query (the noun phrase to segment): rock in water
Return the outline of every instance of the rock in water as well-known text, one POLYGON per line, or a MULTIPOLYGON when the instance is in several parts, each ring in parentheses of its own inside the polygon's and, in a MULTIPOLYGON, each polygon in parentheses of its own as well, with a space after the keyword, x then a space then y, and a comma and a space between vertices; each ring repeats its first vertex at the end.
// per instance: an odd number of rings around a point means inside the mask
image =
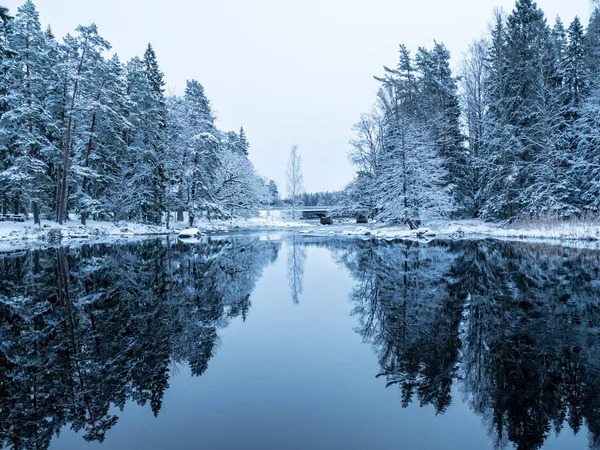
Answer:
POLYGON ((189 228, 191 229, 186 229, 179 232, 178 237, 183 239, 188 238, 193 238, 197 237, 201 235, 201 231, 199 229, 195 228, 189 228))

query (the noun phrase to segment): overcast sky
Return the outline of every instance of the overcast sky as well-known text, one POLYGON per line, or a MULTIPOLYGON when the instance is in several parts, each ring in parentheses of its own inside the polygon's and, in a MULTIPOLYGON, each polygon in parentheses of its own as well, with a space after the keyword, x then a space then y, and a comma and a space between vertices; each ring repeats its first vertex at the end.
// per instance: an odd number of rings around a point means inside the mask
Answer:
MULTIPOLYGON (((56 35, 62 37, 80 24, 96 23, 102 36, 110 42, 123 61, 142 54, 149 41, 154 46, 169 89, 182 94, 186 79, 194 78, 202 83, 218 117, 219 126, 225 130, 245 128, 251 145, 250 157, 261 174, 277 181, 281 191, 285 192, 285 170, 290 147, 297 143, 302 159, 306 191, 339 189, 350 180, 353 172, 347 160, 348 142, 352 136, 352 125, 373 103, 377 85, 372 77, 382 73, 382 65, 396 65, 399 44, 404 43, 413 51, 419 46, 431 47, 434 39, 445 44, 451 50, 455 65, 470 42, 486 33, 495 5, 511 12, 515 0, 166 0, 36 0, 43 25, 51 24, 56 35)), ((576 14, 587 24, 591 9, 590 0, 538 0, 551 24, 558 13, 567 25, 576 14)), ((1 0, 14 14, 21 0, 1 0)))

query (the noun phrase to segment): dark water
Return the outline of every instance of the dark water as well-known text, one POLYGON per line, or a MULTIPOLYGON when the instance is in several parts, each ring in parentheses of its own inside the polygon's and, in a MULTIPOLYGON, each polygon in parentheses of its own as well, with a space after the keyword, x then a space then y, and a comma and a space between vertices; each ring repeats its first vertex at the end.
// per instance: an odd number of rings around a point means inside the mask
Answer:
POLYGON ((119 246, 99 245, 29 252, 25 255, 0 259, 0 447, 46 449, 462 449, 600 449, 600 252, 539 245, 492 242, 377 243, 368 241, 268 235, 229 237, 188 246, 159 240, 119 246))

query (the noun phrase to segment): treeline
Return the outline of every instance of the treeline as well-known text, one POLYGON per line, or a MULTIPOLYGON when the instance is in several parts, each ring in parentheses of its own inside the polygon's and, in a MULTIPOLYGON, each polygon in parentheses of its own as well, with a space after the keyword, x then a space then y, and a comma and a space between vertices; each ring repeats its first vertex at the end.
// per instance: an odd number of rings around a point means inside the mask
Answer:
POLYGON ((478 217, 491 220, 522 219, 551 217, 566 218, 598 214, 600 205, 600 8, 594 11, 586 28, 577 17, 567 28, 558 17, 552 28, 547 24, 543 11, 531 0, 518 0, 510 16, 497 11, 489 37, 473 44, 461 65, 460 77, 452 73, 449 53, 443 44, 436 42, 432 49, 419 48, 414 57, 401 45, 398 66, 384 70, 375 107, 355 125, 357 137, 352 142, 351 160, 357 168, 357 175, 346 191, 345 202, 353 208, 384 220, 411 223, 417 220, 447 217, 478 217))
POLYGON ((310 193, 304 192, 301 196, 301 203, 305 206, 336 206, 338 201, 339 196, 339 192, 322 191, 324 192, 318 192, 310 193))
POLYGON ((6 8, 0 8, 0 193, 2 213, 32 213, 36 224, 42 217, 64 223, 74 212, 85 225, 87 217, 102 220, 131 220, 159 224, 166 216, 167 226, 171 211, 177 213, 176 220, 183 220, 185 210, 191 224, 198 217, 225 217, 250 214, 260 203, 269 201, 267 184, 259 178, 247 157, 249 145, 244 132, 224 132, 217 129, 213 112, 202 85, 194 80, 188 81, 184 96, 165 96, 165 83, 151 44, 142 56, 123 64, 116 55, 108 58, 104 56, 111 47, 99 34, 96 25, 82 26, 59 43, 50 29, 42 31, 37 10, 32 1, 27 0, 12 18, 6 8))

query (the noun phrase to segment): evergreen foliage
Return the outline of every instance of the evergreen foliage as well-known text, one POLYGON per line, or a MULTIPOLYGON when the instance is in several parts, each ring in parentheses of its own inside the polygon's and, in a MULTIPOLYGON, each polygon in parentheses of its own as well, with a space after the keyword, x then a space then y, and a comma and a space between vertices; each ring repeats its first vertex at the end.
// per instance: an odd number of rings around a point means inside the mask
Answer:
POLYGON ((461 66, 461 79, 452 75, 449 53, 442 44, 434 43, 433 49, 419 48, 414 60, 403 45, 400 49, 400 60, 397 69, 385 68, 375 109, 356 124, 357 138, 353 140, 350 158, 357 169, 357 177, 347 188, 346 197, 356 208, 385 220, 411 224, 423 219, 441 217, 479 217, 492 220, 523 219, 546 217, 568 218, 600 213, 600 171, 598 167, 598 114, 600 75, 600 9, 593 12, 587 31, 577 16, 566 29, 559 17, 552 28, 547 23, 543 12, 533 0, 517 0, 514 10, 507 16, 497 12, 489 37, 472 45, 461 66))
POLYGON ((136 57, 124 64, 115 56, 108 58, 109 43, 100 36, 96 25, 81 26, 59 44, 50 29, 43 32, 34 2, 26 0, 12 19, 5 7, 0 7, 0 69, 3 74, 0 84, 0 201, 2 213, 32 214, 37 224, 41 217, 63 223, 77 215, 84 225, 88 218, 100 220, 133 220, 148 223, 169 223, 170 211, 178 211, 177 219, 182 221, 185 210, 191 223, 197 218, 247 215, 268 200, 266 185, 256 174, 248 156, 249 144, 243 127, 239 132, 224 133, 216 128, 214 114, 203 87, 197 80, 188 81, 184 97, 169 98, 165 94, 165 83, 154 48, 149 44, 141 58, 136 57))

